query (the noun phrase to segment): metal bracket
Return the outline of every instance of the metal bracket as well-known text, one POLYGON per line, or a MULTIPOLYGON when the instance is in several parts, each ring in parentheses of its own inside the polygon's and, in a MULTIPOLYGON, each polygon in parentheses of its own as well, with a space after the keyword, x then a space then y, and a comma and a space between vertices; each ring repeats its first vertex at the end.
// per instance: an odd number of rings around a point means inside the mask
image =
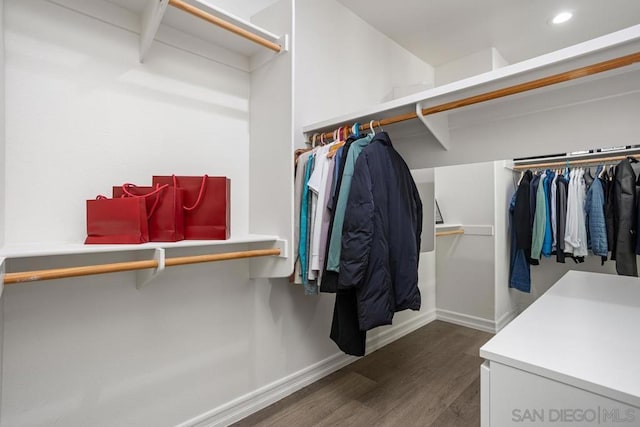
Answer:
POLYGON ((6 269, 5 259, 4 257, 0 257, 0 296, 1 298, 3 292, 4 286, 4 280, 6 269))
POLYGON ((142 19, 142 25, 140 37, 140 52, 139 59, 142 64, 159 28, 161 22, 170 0, 148 0, 147 6, 145 8, 142 19))
POLYGON ((418 118, 422 121, 425 126, 433 135, 442 147, 443 149, 448 151, 450 146, 450 136, 448 120, 448 115, 445 113, 437 113, 433 115, 425 116, 422 112, 423 108, 420 101, 416 105, 416 113, 418 118))
POLYGON ((165 268, 165 248, 156 248, 154 251, 154 255, 153 259, 158 262, 158 267, 154 269, 150 269, 140 270, 136 272, 136 288, 141 289, 146 286, 162 272, 165 268))

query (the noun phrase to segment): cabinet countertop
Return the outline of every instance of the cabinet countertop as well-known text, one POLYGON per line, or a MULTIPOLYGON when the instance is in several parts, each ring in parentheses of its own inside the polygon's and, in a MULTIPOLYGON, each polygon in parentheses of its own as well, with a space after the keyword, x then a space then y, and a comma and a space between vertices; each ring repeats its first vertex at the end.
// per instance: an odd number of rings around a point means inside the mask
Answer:
POLYGON ((569 271, 541 297, 480 349, 481 357, 584 389, 640 408, 640 279, 606 274, 569 271))

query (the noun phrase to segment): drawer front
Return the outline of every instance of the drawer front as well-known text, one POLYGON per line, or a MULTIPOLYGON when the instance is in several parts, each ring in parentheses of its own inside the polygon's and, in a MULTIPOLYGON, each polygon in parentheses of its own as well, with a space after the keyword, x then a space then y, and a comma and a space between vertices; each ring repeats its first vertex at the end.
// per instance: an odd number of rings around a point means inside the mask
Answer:
MULTIPOLYGON (((490 413, 486 425, 496 427, 533 425, 538 426, 577 426, 640 427, 640 409, 575 387, 495 362, 491 362, 486 374, 490 377, 488 384, 490 413)), ((485 384, 481 385, 482 393, 486 393, 485 384)), ((481 406, 486 402, 481 401, 481 406)))
POLYGON ((491 427, 490 416, 490 400, 491 396, 490 381, 490 371, 491 361, 486 361, 481 365, 480 370, 481 391, 480 398, 481 427, 491 427))

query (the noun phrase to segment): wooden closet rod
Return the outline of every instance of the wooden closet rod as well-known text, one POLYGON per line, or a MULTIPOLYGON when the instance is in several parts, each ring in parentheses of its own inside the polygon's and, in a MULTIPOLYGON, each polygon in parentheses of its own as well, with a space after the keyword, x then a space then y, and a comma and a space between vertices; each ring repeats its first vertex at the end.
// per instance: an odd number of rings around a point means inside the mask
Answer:
POLYGON ((464 234, 464 230, 455 230, 451 231, 447 231, 437 232, 435 234, 436 237, 441 237, 455 235, 460 235, 464 234))
MULTIPOLYGON (((136 261, 97 265, 33 271, 11 273, 7 273, 4 278, 4 284, 8 285, 20 283, 92 275, 145 269, 158 268, 158 260, 145 260, 143 261, 136 261)), ((199 263, 267 256, 276 256, 280 255, 280 249, 267 249, 263 250, 254 250, 238 252, 169 258, 165 259, 165 267, 184 265, 199 263)))
POLYGON ((619 161, 623 160, 628 157, 633 155, 622 155, 624 156, 601 157, 600 158, 594 157, 587 159, 558 161, 543 162, 539 163, 515 165, 512 170, 518 170, 537 169, 549 167, 564 167, 568 165, 570 166, 590 164, 600 164, 619 161))
MULTIPOLYGON (((545 87, 585 77, 630 65, 640 61, 640 52, 631 54, 594 64, 575 69, 546 77, 473 96, 427 108, 422 110, 423 115, 428 115, 451 110, 484 102, 545 87)), ((384 126, 418 118, 416 112, 413 112, 374 121, 373 125, 384 126)), ((361 131, 370 129, 369 122, 359 126, 361 131)), ((333 132, 327 132, 320 135, 325 138, 333 138, 333 132)))
POLYGON ((276 52, 280 52, 283 48, 281 46, 264 38, 250 32, 240 27, 215 16, 193 6, 181 0, 169 0, 170 5, 184 11, 233 33, 276 52))

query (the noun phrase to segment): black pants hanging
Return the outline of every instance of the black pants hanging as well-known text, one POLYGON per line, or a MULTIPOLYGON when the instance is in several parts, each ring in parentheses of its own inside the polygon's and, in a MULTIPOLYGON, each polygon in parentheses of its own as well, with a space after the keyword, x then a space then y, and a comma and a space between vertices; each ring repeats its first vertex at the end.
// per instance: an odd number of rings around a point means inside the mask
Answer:
POLYGON ((361 331, 359 325, 356 291, 355 287, 347 290, 337 289, 332 323, 330 337, 344 353, 355 356, 364 356, 365 352, 366 338, 366 331, 361 331))

